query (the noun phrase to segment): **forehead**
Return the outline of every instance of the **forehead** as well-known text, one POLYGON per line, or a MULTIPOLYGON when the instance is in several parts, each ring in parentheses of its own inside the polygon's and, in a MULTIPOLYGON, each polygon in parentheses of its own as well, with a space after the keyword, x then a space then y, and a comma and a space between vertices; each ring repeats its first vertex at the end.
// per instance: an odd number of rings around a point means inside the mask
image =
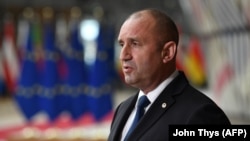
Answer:
POLYGON ((141 16, 139 17, 133 18, 133 17, 126 20, 122 26, 120 30, 119 36, 126 35, 134 35, 142 33, 144 34, 148 32, 152 32, 150 31, 154 29, 153 28, 154 24, 153 19, 148 16, 141 16))

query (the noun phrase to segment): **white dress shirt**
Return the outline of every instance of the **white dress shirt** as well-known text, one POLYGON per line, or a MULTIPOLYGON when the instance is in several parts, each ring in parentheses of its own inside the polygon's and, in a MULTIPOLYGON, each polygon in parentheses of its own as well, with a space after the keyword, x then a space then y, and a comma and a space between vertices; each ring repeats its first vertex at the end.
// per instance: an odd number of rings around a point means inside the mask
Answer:
MULTIPOLYGON (((178 75, 178 71, 176 70, 175 72, 170 75, 170 77, 169 77, 161 83, 153 90, 151 91, 146 95, 150 102, 150 104, 146 107, 145 112, 146 113, 149 108, 150 108, 152 104, 157 98, 167 85, 178 75)), ((137 108, 136 110, 136 108, 138 103, 139 98, 144 95, 145 95, 140 89, 139 95, 138 95, 136 104, 129 117, 124 127, 122 134, 121 141, 123 141, 130 127, 131 126, 136 113, 137 108)))

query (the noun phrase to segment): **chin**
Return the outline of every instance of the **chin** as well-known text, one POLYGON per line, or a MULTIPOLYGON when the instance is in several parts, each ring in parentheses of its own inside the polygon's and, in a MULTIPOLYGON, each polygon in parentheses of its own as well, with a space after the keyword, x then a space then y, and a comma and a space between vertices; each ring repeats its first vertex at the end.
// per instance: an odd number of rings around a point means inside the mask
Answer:
POLYGON ((125 76, 125 82, 130 85, 133 86, 134 83, 135 85, 135 82, 132 78, 127 76, 126 78, 125 76))

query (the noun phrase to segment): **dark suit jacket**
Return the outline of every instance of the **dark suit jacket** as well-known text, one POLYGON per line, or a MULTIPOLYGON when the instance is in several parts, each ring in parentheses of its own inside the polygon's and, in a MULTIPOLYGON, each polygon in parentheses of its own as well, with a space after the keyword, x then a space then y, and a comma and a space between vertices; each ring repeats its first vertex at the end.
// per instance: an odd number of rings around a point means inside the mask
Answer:
MULTIPOLYGON (((194 88, 189 84, 183 72, 179 72, 179 74, 163 91, 155 101, 140 121, 134 131, 129 137, 129 141, 164 141, 168 140, 169 136, 169 125, 174 124, 190 125, 195 124, 230 124, 229 120, 223 111, 210 99, 205 95, 194 88), (167 107, 162 106, 163 102, 167 104, 167 107)), ((119 141, 125 124, 135 104, 137 99, 138 93, 120 104, 117 108, 112 122, 110 135, 109 136, 108 141, 119 141)))

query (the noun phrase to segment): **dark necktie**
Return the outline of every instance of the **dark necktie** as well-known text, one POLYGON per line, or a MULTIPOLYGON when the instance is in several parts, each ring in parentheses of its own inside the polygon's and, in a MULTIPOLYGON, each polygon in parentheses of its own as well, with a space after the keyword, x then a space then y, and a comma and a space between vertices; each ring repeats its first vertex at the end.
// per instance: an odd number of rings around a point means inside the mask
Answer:
POLYGON ((150 102, 146 96, 141 96, 138 101, 136 114, 132 124, 128 132, 127 133, 126 137, 125 137, 124 141, 126 141, 129 136, 133 131, 140 119, 144 114, 145 110, 145 109, 150 103, 150 102))

